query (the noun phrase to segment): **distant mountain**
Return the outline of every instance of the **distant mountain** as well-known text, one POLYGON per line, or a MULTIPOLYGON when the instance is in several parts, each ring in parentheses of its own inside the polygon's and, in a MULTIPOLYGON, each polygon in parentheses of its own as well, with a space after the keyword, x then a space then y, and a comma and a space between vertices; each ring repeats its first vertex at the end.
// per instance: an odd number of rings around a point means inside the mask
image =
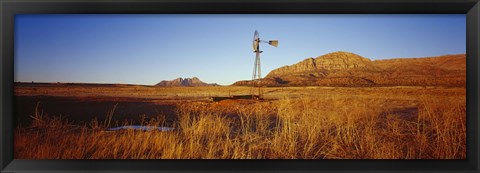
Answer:
POLYGON ((190 87, 199 86, 217 86, 219 85, 215 83, 211 84, 203 82, 199 79, 196 77, 192 77, 194 78, 179 78, 172 80, 164 80, 156 84, 155 86, 169 87, 178 86, 190 87))
MULTIPOLYGON (((314 58, 308 58, 295 64, 278 68, 271 71, 266 77, 261 80, 261 84, 265 86, 465 86, 466 82, 466 55, 464 54, 437 56, 439 57, 411 58, 402 58, 372 61, 369 59, 353 53, 347 52, 334 52, 314 58)), ((235 82, 233 85, 251 85, 251 80, 235 82)))

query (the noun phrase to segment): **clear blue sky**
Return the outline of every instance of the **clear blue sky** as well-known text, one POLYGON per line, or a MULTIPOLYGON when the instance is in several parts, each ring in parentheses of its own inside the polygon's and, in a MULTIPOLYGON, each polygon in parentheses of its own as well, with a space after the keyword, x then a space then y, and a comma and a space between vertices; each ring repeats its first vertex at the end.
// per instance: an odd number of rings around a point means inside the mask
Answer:
POLYGON ((262 50, 261 61, 263 77, 273 69, 298 62, 306 58, 313 57, 336 51, 349 51, 373 60, 377 59, 419 57, 466 53, 466 15, 327 15, 323 14, 315 15, 57 15, 24 15, 15 16, 15 81, 113 83, 143 84, 152 85, 162 80, 169 80, 179 77, 197 77, 206 82, 227 85, 239 80, 251 80, 255 55, 252 49, 252 39, 254 31, 258 30, 262 39, 279 39, 279 47, 275 48, 268 45, 261 45, 262 50))

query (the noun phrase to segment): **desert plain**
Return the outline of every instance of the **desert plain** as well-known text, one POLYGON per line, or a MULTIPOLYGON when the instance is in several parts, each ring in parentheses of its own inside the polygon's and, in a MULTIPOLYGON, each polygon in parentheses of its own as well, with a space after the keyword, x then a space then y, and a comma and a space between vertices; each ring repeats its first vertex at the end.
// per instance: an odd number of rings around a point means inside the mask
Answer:
POLYGON ((16 121, 14 154, 16 159, 466 159, 466 113, 465 56, 459 55, 420 59, 403 60, 371 61, 358 56, 340 52, 321 57, 307 59, 295 65, 283 67, 268 74, 263 80, 263 99, 259 100, 233 97, 253 94, 249 81, 240 81, 230 86, 210 85, 200 83, 198 78, 163 81, 155 85, 16 82, 15 87, 15 109, 16 121), (129 126, 149 127, 151 129, 133 129, 111 130, 115 128, 129 126), (175 84, 190 84, 182 87, 175 84), (212 98, 227 98, 218 101, 212 98))

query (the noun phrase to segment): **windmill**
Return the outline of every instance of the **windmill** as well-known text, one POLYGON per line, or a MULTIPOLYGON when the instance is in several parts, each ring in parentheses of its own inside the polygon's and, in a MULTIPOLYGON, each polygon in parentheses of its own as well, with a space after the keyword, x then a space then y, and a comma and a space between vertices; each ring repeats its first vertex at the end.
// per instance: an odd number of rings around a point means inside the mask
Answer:
POLYGON ((273 40, 265 41, 260 39, 259 34, 257 30, 255 30, 253 41, 253 48, 254 52, 256 55, 252 79, 252 87, 251 91, 253 100, 254 99, 261 99, 263 94, 262 87, 260 84, 261 74, 260 57, 260 53, 264 52, 260 50, 260 43, 267 43, 272 46, 277 47, 278 45, 278 40, 273 40), (254 91, 255 87, 258 87, 258 94, 256 97, 254 91))

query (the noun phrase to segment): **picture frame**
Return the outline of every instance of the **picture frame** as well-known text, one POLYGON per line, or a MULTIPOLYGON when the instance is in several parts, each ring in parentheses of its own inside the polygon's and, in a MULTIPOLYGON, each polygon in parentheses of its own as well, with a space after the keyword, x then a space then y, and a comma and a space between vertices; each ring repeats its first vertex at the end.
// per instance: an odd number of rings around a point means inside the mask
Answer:
POLYGON ((478 0, 338 0, 295 1, 291 0, 250 0, 246 1, 234 0, 143 0, 104 0, 96 1, 64 0, 41 1, 25 0, 4 0, 0 2, 1 15, 1 54, 0 119, 0 172, 340 172, 370 172, 374 171, 389 172, 479 172, 480 160, 479 140, 480 134, 478 113, 479 81, 480 67, 479 60, 480 4, 478 0), (467 160, 461 160, 179 160, 30 160, 21 160, 13 158, 13 132, 15 119, 13 112, 14 103, 13 88, 15 67, 13 62, 14 50, 14 14, 325 14, 465 14, 467 23, 467 160))

